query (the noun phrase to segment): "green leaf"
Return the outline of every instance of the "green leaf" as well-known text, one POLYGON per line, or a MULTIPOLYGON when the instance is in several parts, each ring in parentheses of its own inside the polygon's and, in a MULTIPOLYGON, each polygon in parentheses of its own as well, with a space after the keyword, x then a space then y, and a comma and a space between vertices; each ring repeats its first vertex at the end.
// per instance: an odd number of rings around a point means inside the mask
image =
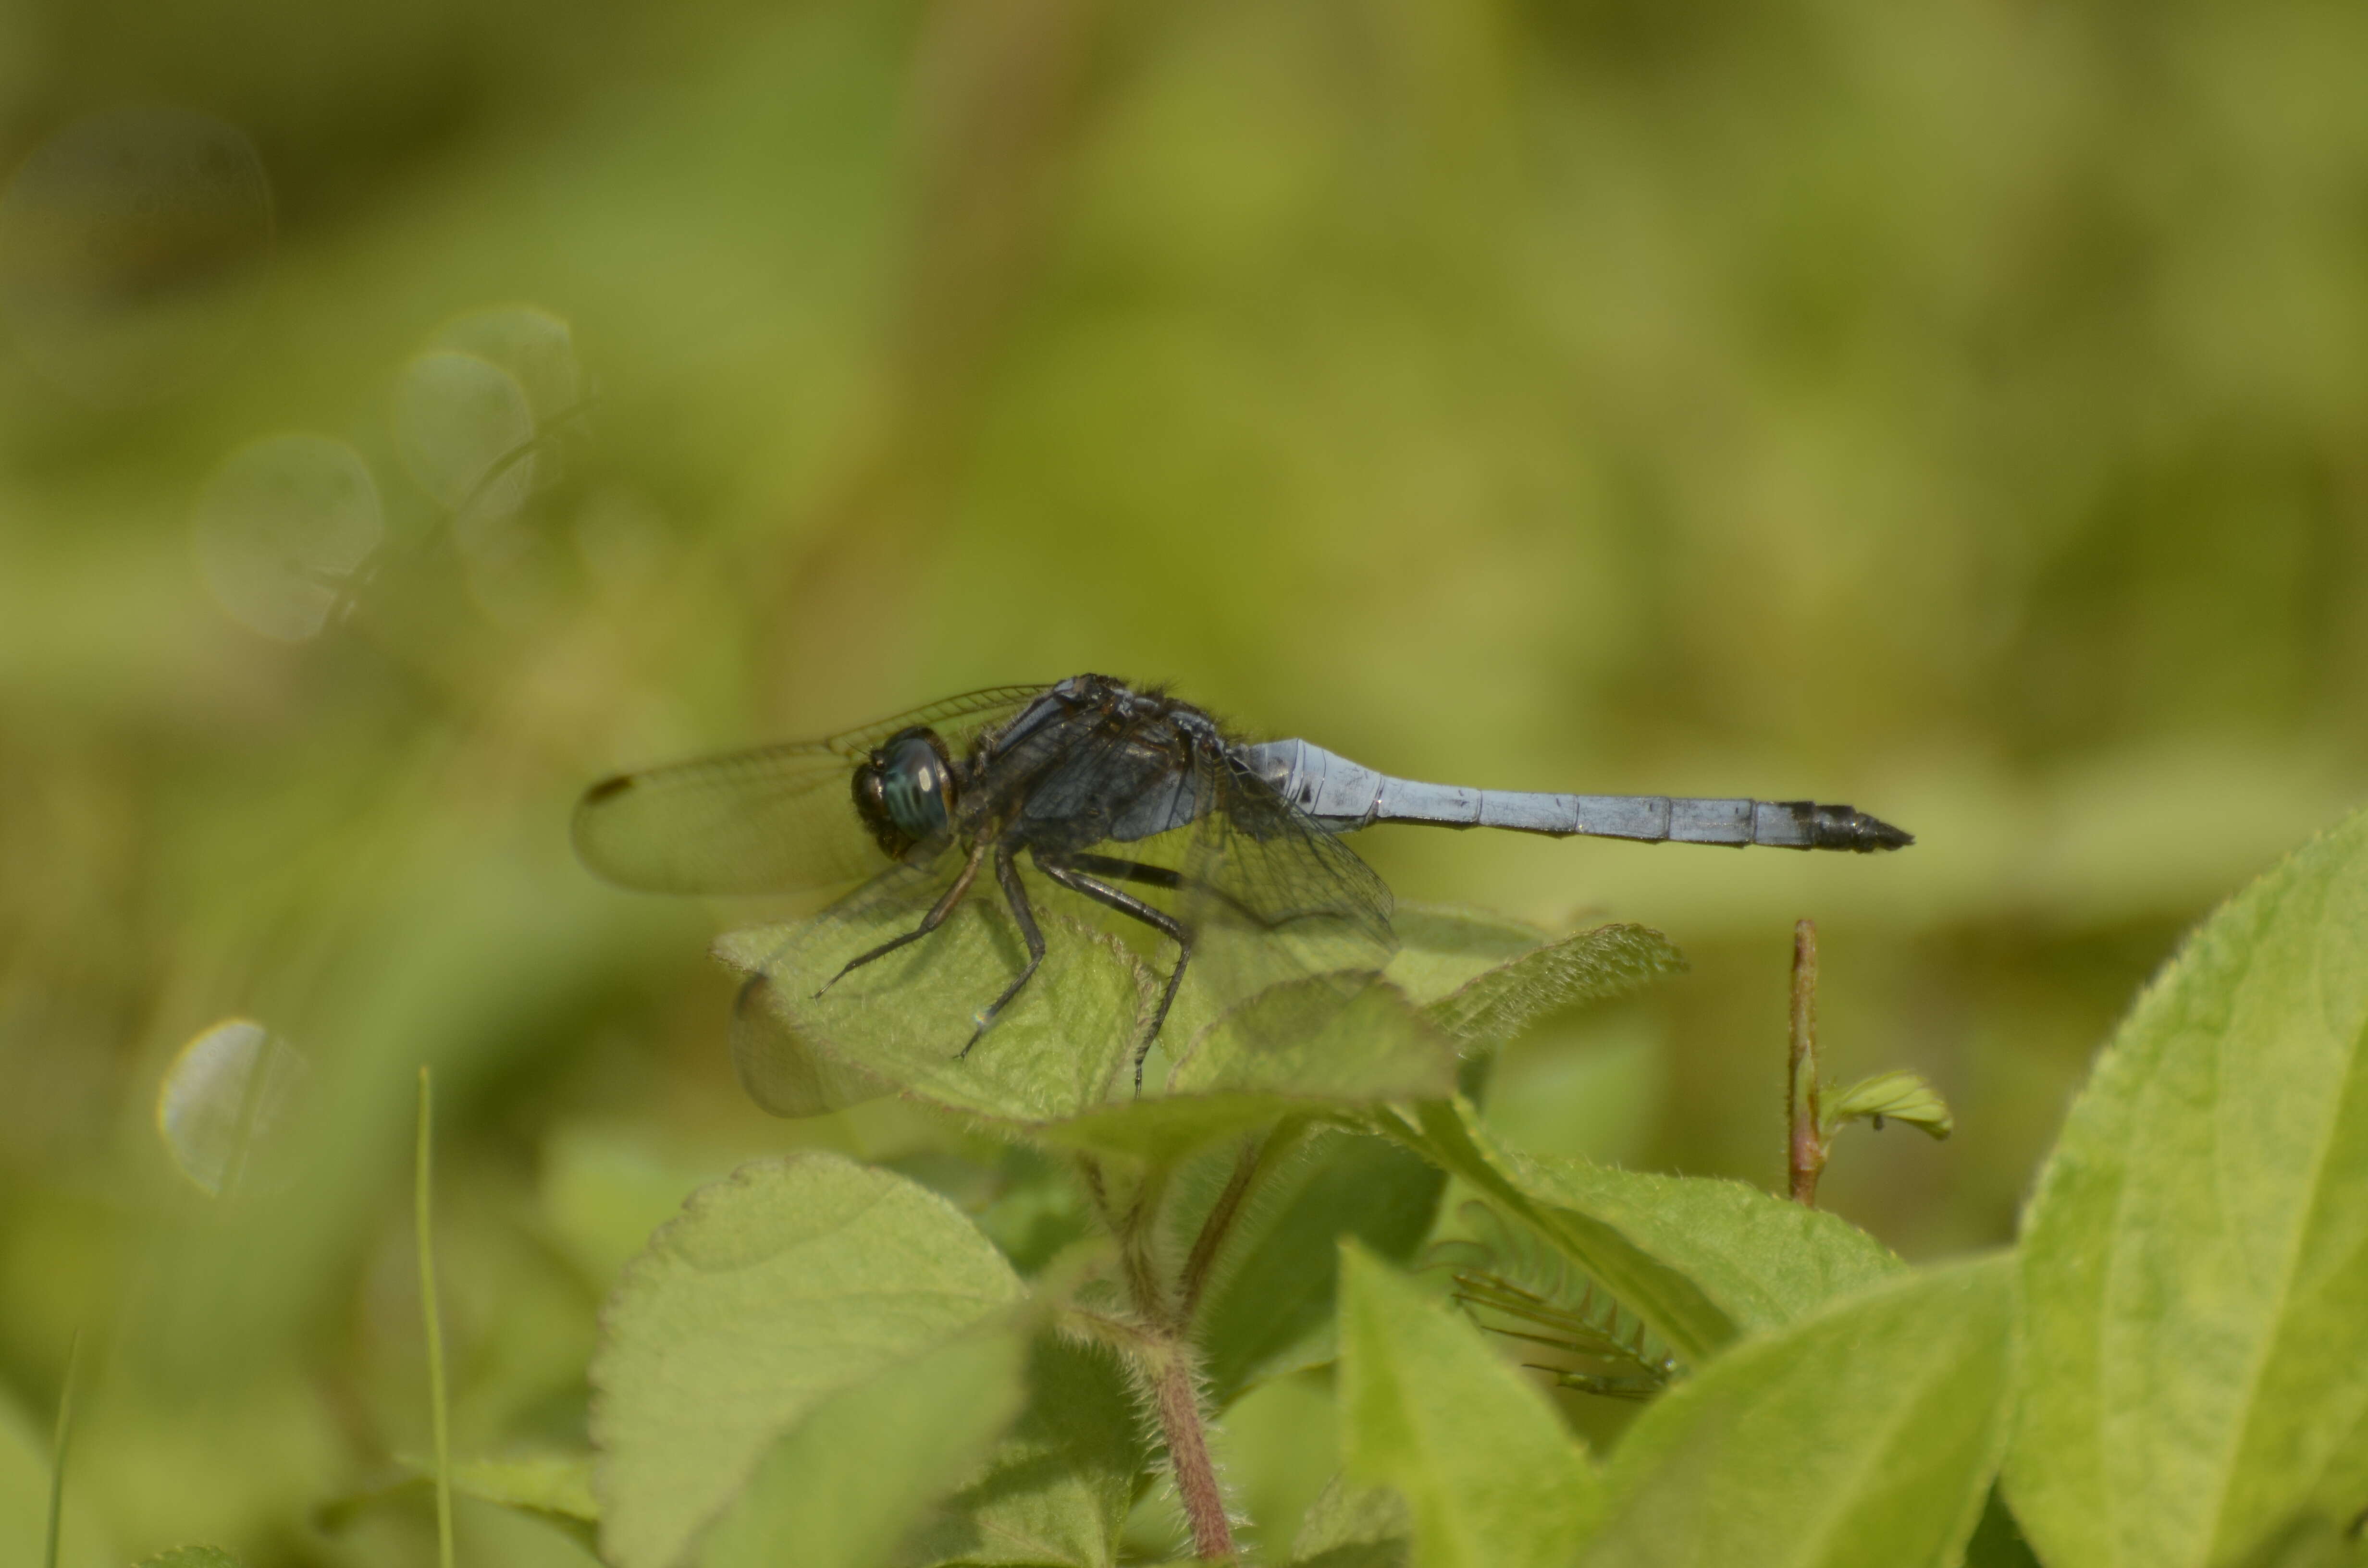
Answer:
POLYGON ((1735 1181, 1621 1171, 1574 1159, 1525 1157, 1498 1144, 1466 1101, 1418 1106, 1413 1126, 1385 1119, 1375 1122, 1521 1218, 1667 1343, 1682 1360, 1698 1367, 1738 1334, 1793 1321, 1834 1297, 1901 1269, 1900 1261, 1873 1239, 1831 1214, 1790 1203, 1735 1181))
MULTIPOLYGON (((976 1012, 1008 985, 1024 957, 1008 915, 977 898, 960 905, 931 937, 848 974, 816 996, 848 960, 911 927, 911 913, 885 909, 864 920, 798 923, 729 933, 715 944, 719 958, 746 973, 769 972, 763 994, 772 1020, 814 1055, 941 1107, 1008 1123, 1033 1124, 1072 1118, 1108 1100, 1127 1063, 1151 992, 1149 972, 1131 950, 1106 934, 1055 914, 1043 917, 1048 956, 1031 983, 974 1049, 960 1058, 976 1012)), ((744 1069, 744 1079, 764 1097, 763 1078, 744 1069)))
POLYGON ((1553 934, 1539 926, 1497 914, 1448 905, 1399 904, 1391 919, 1399 945, 1384 973, 1417 1006, 1429 1008, 1491 971, 1517 961, 1554 941, 1553 934))
POLYGON ((1578 1560, 1587 1568, 1746 1562, 1765 1568, 1941 1568, 1957 1562, 1981 1509, 2002 1445, 2014 1278, 2013 1258, 2003 1255, 1889 1280, 1798 1322, 1739 1345, 1647 1408, 1629 1430, 1605 1472, 1600 1513, 1578 1560))
POLYGON ((1964 1551, 1964 1568, 2042 1568, 2003 1498, 1998 1484, 1994 1482, 1964 1551))
POLYGON ((928 1508, 970 1473, 1024 1403, 1025 1336, 1008 1324, 965 1335, 823 1399, 768 1452, 737 1502, 708 1533, 701 1568, 768 1568, 791 1562, 802 1568, 868 1568, 886 1556, 928 1508))
POLYGON ((1583 1002, 1602 1001, 1627 994, 1686 968, 1682 955, 1659 933, 1639 925, 1606 925, 1554 941, 1479 975, 1424 1008, 1426 1016, 1463 1046, 1496 1045, 1512 1040, 1543 1016, 1583 1002))
POLYGON ((910 926, 909 912, 822 926, 807 922, 728 933, 715 949, 730 966, 770 980, 734 1032, 745 1080, 760 1102, 782 1114, 809 1115, 888 1087, 957 1111, 1025 1128, 1059 1124, 1058 1142, 1167 1160, 1217 1137, 1259 1125, 1291 1106, 1443 1097, 1452 1085, 1455 1043, 1505 1037, 1552 1008, 1626 991, 1682 964, 1663 938, 1638 926, 1604 926, 1557 941, 1534 926, 1454 911, 1407 907, 1395 919, 1401 944, 1383 985, 1365 988, 1343 1009, 1329 983, 1317 978, 1277 986, 1203 1026, 1189 984, 1166 1034, 1177 1055, 1159 1098, 1135 1102, 1123 1077, 1154 979, 1133 951, 1106 933, 1053 913, 1043 918, 1051 949, 1033 983, 973 1051, 957 1061, 973 1014, 1016 973, 1019 942, 1001 911, 975 899, 961 906, 930 940, 823 986, 848 959, 910 926))
POLYGON ((601 1339, 591 1366, 597 1493, 601 1505, 604 1556, 620 1568, 671 1568, 796 1426, 830 1396, 908 1364, 1019 1301, 1022 1286, 996 1249, 948 1202, 906 1179, 816 1152, 749 1164, 725 1181, 700 1189, 625 1271, 604 1312, 601 1339))
POLYGON ((1673 1358, 1643 1324, 1548 1244, 1533 1227, 1505 1218, 1476 1199, 1462 1205, 1458 1222, 1471 1235, 1437 1244, 1426 1254, 1426 1262, 1450 1267, 1454 1299, 1482 1327, 1552 1347, 1577 1364, 1558 1367, 1555 1384, 1612 1397, 1645 1399, 1662 1392, 1677 1372, 1673 1358))
POLYGON ((1390 1486, 1356 1487, 1336 1474, 1309 1509, 1293 1541, 1290 1562, 1297 1568, 1407 1568, 1411 1553, 1411 1519, 1404 1497, 1390 1486))
POLYGON ((454 1492, 489 1502, 556 1518, 598 1523, 599 1511, 593 1489, 593 1456, 586 1453, 472 1459, 454 1461, 450 1477, 454 1492))
MULTIPOLYGON (((593 1455, 555 1453, 461 1460, 452 1463, 450 1481, 454 1493, 537 1517, 578 1540, 587 1551, 597 1553, 599 1509, 593 1489, 593 1455)), ((346 1516, 433 1486, 433 1459, 406 1453, 395 1455, 396 1461, 413 1473, 413 1479, 398 1485, 341 1498, 327 1506, 331 1517, 346 1516)))
MULTIPOLYGON (((806 1119, 877 1098, 893 1092, 894 1085, 851 1063, 833 1056, 791 1023, 791 1010, 776 1005, 770 979, 753 980, 734 1003, 730 1031, 732 1056, 741 1082, 755 1101, 773 1115, 806 1119)), ((717 944, 720 952, 728 942, 747 933, 735 933, 717 944)))
POLYGON ((2109 1564, 2167 1568, 2237 1560, 2307 1515, 2349 1521, 2368 1496, 2368 812, 2315 840, 2216 912, 2138 1002, 2074 1107, 2031 1202, 2022 1250, 2029 1326, 2008 1494, 2038 1554, 2058 1568, 2109 1564))
POLYGON ((1569 1437, 1547 1395, 1485 1344, 1478 1330, 1431 1300, 1351 1242, 1343 1245, 1340 1312, 1339 1421, 1346 1474, 1355 1483, 1393 1486, 1407 1502, 1418 1561, 1428 1568, 1522 1568, 1563 1564, 1596 1481, 1586 1456, 1569 1437))
POLYGON ((1060 1564, 1071 1568, 1112 1568, 1138 1480, 1150 1460, 1136 1399, 1125 1373, 1108 1354, 1048 1335, 1038 1337, 1030 1352, 1028 1408, 994 1452, 984 1476, 960 1492, 913 1545, 905 1559, 914 1563, 1060 1564))
POLYGON ((1392 1100, 1436 1098, 1452 1092, 1457 1062, 1451 1044, 1385 983, 1367 985, 1341 1006, 1320 979, 1278 987, 1253 1000, 1233 1018, 1216 1024, 1178 1065, 1167 1095, 1105 1106, 1075 1119, 1034 1129, 1038 1136, 1061 1145, 1169 1163, 1217 1138, 1263 1128, 1293 1112, 1368 1106, 1392 1100), (1287 1026, 1293 1013, 1311 1015, 1310 1031, 1300 1035, 1287 1026))
POLYGON ((1865 1078, 1837 1093, 1828 1093, 1824 1099, 1823 1119, 1827 1135, 1850 1120, 1871 1120, 1878 1131, 1884 1120, 1896 1120, 1918 1128, 1937 1140, 1945 1140, 1953 1130, 1953 1118, 1944 1100, 1921 1075, 1899 1069, 1865 1078))
POLYGON ((1432 1226, 1445 1175, 1405 1148, 1377 1138, 1326 1133, 1309 1153, 1269 1181, 1239 1223, 1219 1262, 1217 1281, 1203 1299, 1197 1326, 1210 1395, 1221 1410, 1253 1383, 1331 1358, 1340 1238, 1351 1235, 1373 1254, 1399 1263, 1410 1258, 1432 1226))
POLYGON ((201 1544, 176 1547, 145 1560, 140 1568, 240 1568, 239 1561, 223 1549, 201 1544))

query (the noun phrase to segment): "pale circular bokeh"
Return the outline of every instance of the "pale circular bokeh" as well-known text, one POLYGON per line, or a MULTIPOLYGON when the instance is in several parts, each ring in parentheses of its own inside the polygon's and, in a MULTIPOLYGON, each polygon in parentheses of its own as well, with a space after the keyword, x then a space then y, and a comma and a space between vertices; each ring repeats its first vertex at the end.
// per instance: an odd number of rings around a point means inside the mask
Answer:
POLYGON ((477 354, 442 348, 417 355, 399 372, 393 393, 392 418, 396 445, 408 472, 453 517, 464 549, 472 546, 472 532, 521 509, 534 487, 539 455, 532 449, 538 427, 529 396, 518 378, 506 369, 477 354))
POLYGON ((384 532, 380 493, 362 457, 347 443, 314 435, 285 434, 253 442, 224 460, 202 490, 191 523, 199 574, 211 596, 231 617, 256 632, 283 641, 302 642, 319 632, 344 591, 343 585, 378 548, 384 532))
POLYGON ((159 1134, 177 1171, 209 1197, 256 1185, 268 1167, 262 1157, 275 1131, 291 1117, 309 1071, 302 1057, 253 1019, 232 1017, 215 1025, 188 1041, 165 1074, 157 1094, 156 1120, 159 1134))
POLYGON ((447 321, 431 337, 430 347, 472 355, 506 370, 518 382, 539 430, 574 411, 583 397, 582 381, 570 326, 564 320, 534 305, 514 304, 472 311, 447 321))
POLYGON ((274 221, 269 183, 258 153, 245 133, 219 119, 176 108, 128 106, 74 119, 41 142, 10 176, 0 199, 0 315, 38 369, 80 399, 107 407, 147 403, 185 392, 215 367, 248 327, 272 244, 274 221))

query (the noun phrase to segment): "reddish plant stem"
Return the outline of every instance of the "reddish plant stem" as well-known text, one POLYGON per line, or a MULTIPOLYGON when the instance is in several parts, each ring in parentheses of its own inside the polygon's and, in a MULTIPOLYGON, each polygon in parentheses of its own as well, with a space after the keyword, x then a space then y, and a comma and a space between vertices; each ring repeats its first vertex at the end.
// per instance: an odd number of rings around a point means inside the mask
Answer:
POLYGON ((1195 1557, 1204 1560, 1230 1559, 1236 1551, 1223 1494, 1208 1449, 1198 1392, 1189 1350, 1178 1341, 1152 1368, 1154 1402, 1168 1453, 1180 1504, 1191 1533, 1195 1557))
POLYGON ((1804 1206, 1815 1207, 1817 1183, 1828 1153, 1822 1130, 1816 1032, 1817 950, 1815 923, 1804 917, 1796 922, 1791 994, 1791 1036, 1787 1094, 1788 1147, 1787 1159, 1791 1198, 1804 1206))
MULTIPOLYGON (((1154 1232, 1171 1171, 1160 1165, 1148 1169, 1123 1205, 1114 1202, 1100 1164, 1086 1156, 1079 1161, 1089 1194, 1118 1244, 1121 1269, 1133 1322, 1079 1312, 1076 1329, 1121 1351, 1145 1382, 1198 1559, 1230 1560, 1236 1551, 1221 1485, 1208 1446, 1206 1421, 1200 1402, 1195 1357, 1187 1335, 1188 1306, 1172 1301, 1155 1256, 1154 1232)), ((1245 1147, 1233 1177, 1192 1251, 1196 1265, 1187 1272, 1195 1282, 1203 1282, 1225 1232, 1265 1163, 1254 1143, 1245 1147)))

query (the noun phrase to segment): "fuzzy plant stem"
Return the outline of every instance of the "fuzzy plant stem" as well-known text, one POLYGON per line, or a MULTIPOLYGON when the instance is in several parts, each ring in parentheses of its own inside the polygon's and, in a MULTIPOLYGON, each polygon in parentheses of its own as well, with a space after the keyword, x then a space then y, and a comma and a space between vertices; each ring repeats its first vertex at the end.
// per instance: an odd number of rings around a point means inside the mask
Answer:
POLYGON ((1197 1381, 1189 1351, 1181 1342, 1172 1342, 1153 1368, 1153 1396, 1182 1509, 1191 1533, 1195 1556, 1203 1560, 1231 1559, 1236 1551, 1224 1499, 1209 1451, 1197 1381))
MULTIPOLYGON (((1080 1163, 1088 1190, 1119 1244, 1121 1272, 1135 1322, 1122 1336, 1102 1335, 1124 1346, 1147 1386, 1197 1559, 1231 1560, 1236 1550, 1221 1485, 1209 1450, 1206 1423, 1180 1290, 1173 1300, 1158 1272, 1153 1244, 1157 1213, 1170 1172, 1155 1165, 1122 1209, 1113 1202, 1099 1164, 1087 1157, 1080 1163)), ((1212 1256, 1261 1164, 1247 1147, 1218 1207, 1224 1216, 1211 1215, 1218 1234, 1212 1236, 1207 1225, 1193 1252, 1212 1256)))
POLYGON ((1791 1199, 1806 1207, 1815 1207, 1817 1182, 1829 1153, 1822 1127, 1816 1029, 1817 953, 1816 929, 1813 920, 1804 918, 1796 922, 1791 994, 1790 1060, 1787 1086, 1788 1136, 1787 1160, 1791 1199))

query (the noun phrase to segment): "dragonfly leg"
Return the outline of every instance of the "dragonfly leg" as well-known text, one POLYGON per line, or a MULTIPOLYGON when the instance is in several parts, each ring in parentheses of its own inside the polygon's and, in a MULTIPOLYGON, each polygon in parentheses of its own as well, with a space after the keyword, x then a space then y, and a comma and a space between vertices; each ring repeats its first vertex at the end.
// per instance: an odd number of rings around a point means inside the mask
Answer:
MULTIPOLYGON (((1135 1093, 1140 1096, 1144 1066, 1150 1046, 1157 1039, 1193 949, 1190 932, 1171 915, 1117 888, 1076 868, 1075 861, 1087 857, 1051 858, 1039 856, 1036 862, 1047 876, 1061 885, 1148 925, 1178 944, 1178 958, 1164 988, 1149 1027, 1134 1049, 1133 1062, 1135 1093)), ((1125 877, 1131 872, 1151 873, 1133 879, 1169 888, 1178 884, 1175 872, 1094 855, 1090 858, 1095 869, 1125 877)))
POLYGON ((1100 878, 1112 878, 1170 890, 1180 888, 1184 880, 1181 873, 1173 869, 1092 853, 1069 853, 1059 858, 1066 868, 1100 878))
MULTIPOLYGON (((1092 853, 1071 853, 1062 858, 1071 869, 1100 877, 1116 879, 1169 890, 1185 889, 1189 880, 1178 870, 1092 853)), ((1266 917, 1220 888, 1204 881, 1190 879, 1189 884, 1196 894, 1224 904, 1247 923, 1267 929, 1277 929, 1283 922, 1266 917)))
POLYGON ((1008 845, 998 846, 996 856, 996 873, 1030 956, 1022 971, 999 997, 977 1015, 973 1034, 955 1059, 964 1059, 999 1016, 1034 975, 1048 950, 1018 874, 1017 861, 1008 845))
POLYGON ((989 846, 984 841, 973 849, 951 886, 930 909, 915 928, 849 960, 813 995, 818 998, 847 974, 931 933, 940 925, 963 896, 984 861, 989 846))

